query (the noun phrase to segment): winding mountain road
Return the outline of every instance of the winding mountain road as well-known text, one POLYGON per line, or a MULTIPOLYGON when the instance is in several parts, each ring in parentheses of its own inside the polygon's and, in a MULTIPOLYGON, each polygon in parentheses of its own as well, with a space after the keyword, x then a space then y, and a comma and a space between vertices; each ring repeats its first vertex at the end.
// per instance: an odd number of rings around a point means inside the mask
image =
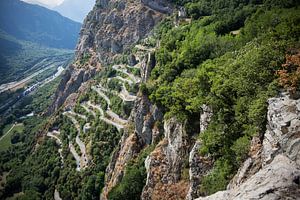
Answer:
POLYGON ((64 162, 64 158, 62 154, 62 142, 60 138, 58 137, 60 134, 60 132, 58 131, 51 131, 53 132, 49 132, 48 131, 47 136, 52 138, 56 140, 57 144, 59 144, 60 148, 59 147, 58 151, 60 155, 62 166, 63 168, 64 162))
POLYGON ((104 114, 104 112, 100 105, 96 105, 92 104, 89 100, 87 103, 87 105, 93 108, 94 109, 98 110, 99 111, 101 116, 105 115, 104 114))
POLYGON ((125 65, 115 65, 111 68, 115 69, 115 70, 120 72, 126 75, 135 83, 139 83, 141 80, 141 79, 137 77, 130 73, 128 73, 128 72, 125 65))
POLYGON ((106 112, 109 117, 112 118, 112 119, 120 124, 121 124, 125 125, 128 121, 124 119, 120 118, 120 116, 113 112, 114 111, 108 110, 106 112))
POLYGON ((80 171, 81 169, 80 161, 80 157, 76 151, 76 150, 73 144, 70 142, 69 144, 69 148, 71 153, 75 159, 77 167, 76 168, 77 171, 80 171))
POLYGON ((134 47, 138 49, 138 50, 151 52, 155 51, 155 48, 151 48, 141 45, 137 45, 134 47))
POLYGON ((69 144, 69 146, 70 150, 74 157, 76 161, 77 167, 77 171, 80 171, 81 169, 86 167, 89 161, 86 151, 86 148, 84 143, 80 140, 79 135, 81 134, 81 130, 79 122, 77 121, 73 115, 76 114, 74 115, 80 116, 81 114, 76 113, 72 111, 68 111, 62 114, 66 115, 70 119, 76 128, 78 132, 75 140, 79 147, 81 152, 81 157, 78 155, 72 143, 69 144))
POLYGON ((108 106, 109 108, 111 104, 111 103, 110 99, 103 93, 103 89, 101 87, 97 86, 92 86, 92 88, 91 86, 92 90, 96 91, 99 95, 100 96, 107 102, 108 106))
POLYGON ((125 84, 122 85, 122 89, 121 92, 117 95, 124 101, 131 102, 136 100, 137 97, 133 95, 129 94, 129 93, 126 88, 125 85, 125 84))
POLYGON ((100 119, 102 120, 108 124, 115 126, 119 131, 124 128, 124 124, 128 123, 126 122, 128 121, 121 118, 115 113, 109 109, 106 112, 108 116, 112 118, 113 119, 109 119, 104 116, 104 112, 100 105, 95 105, 88 101, 87 104, 91 107, 100 111, 100 119))
POLYGON ((93 110, 89 109, 88 104, 87 106, 87 102, 83 102, 85 103, 81 103, 81 106, 87 111, 85 112, 91 113, 95 118, 96 116, 96 114, 93 110))

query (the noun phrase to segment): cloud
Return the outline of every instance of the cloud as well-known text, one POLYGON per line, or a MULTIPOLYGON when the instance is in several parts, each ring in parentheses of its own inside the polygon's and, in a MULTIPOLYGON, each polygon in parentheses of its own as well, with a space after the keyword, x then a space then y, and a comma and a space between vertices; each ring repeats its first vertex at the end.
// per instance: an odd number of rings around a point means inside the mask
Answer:
POLYGON ((31 3, 45 5, 50 7, 54 7, 59 5, 65 0, 22 0, 29 3, 31 3))

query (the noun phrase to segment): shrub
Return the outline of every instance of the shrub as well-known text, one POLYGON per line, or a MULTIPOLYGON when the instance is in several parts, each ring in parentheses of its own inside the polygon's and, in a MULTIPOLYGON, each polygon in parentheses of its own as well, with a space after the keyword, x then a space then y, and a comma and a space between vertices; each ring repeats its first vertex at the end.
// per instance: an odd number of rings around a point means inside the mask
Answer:
POLYGON ((232 165, 228 160, 228 159, 223 158, 218 160, 214 163, 214 167, 211 173, 203 177, 202 183, 200 187, 200 192, 204 195, 209 195, 214 193, 218 191, 226 189, 227 184, 228 182, 232 177, 232 171, 233 173, 232 165))
POLYGON ((291 94, 295 94, 298 89, 299 91, 300 85, 300 50, 298 49, 293 49, 295 50, 290 50, 290 54, 287 54, 286 57, 286 63, 282 65, 282 69, 278 70, 277 72, 279 76, 279 84, 289 91, 291 94))

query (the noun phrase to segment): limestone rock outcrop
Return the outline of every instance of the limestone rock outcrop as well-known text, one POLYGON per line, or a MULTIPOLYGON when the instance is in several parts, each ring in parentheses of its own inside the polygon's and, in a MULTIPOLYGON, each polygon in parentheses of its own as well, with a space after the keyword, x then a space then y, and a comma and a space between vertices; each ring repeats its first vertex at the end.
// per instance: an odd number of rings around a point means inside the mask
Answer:
POLYGON ((95 67, 96 68, 91 68, 87 70, 85 69, 77 69, 75 65, 71 65, 66 71, 57 89, 55 94, 54 101, 48 110, 49 115, 50 114, 57 110, 59 107, 63 105, 66 100, 72 93, 76 93, 84 82, 88 81, 89 79, 95 75, 98 69, 95 67))
MULTIPOLYGON (((189 190, 186 199, 189 200, 195 199, 197 197, 201 196, 199 188, 203 176, 207 174, 213 166, 213 162, 212 161, 209 157, 205 157, 200 155, 201 141, 197 140, 189 154, 189 190)), ((208 126, 211 120, 213 114, 212 110, 209 106, 205 105, 202 106, 202 111, 200 117, 200 134, 207 129, 208 126)))
POLYGON ((226 191, 222 191, 207 197, 198 198, 197 200, 214 200, 221 199, 228 200, 251 199, 270 199, 274 200, 285 199, 300 199, 300 112, 300 99, 291 99, 288 94, 283 93, 278 97, 269 99, 269 104, 267 117, 268 121, 267 125, 267 129, 261 145, 257 138, 252 143, 252 147, 256 147, 256 153, 245 161, 244 165, 240 169, 229 185, 226 191))
POLYGON ((116 0, 97 0, 94 8, 85 19, 83 27, 81 31, 81 38, 77 47, 76 54, 76 58, 79 59, 83 57, 87 52, 89 48, 93 48, 97 53, 101 63, 107 63, 113 60, 115 55, 119 54, 129 49, 131 45, 146 37, 157 23, 163 19, 166 14, 170 14, 172 11, 171 5, 165 0, 146 0, 138 1, 116 0))
POLYGON ((265 166, 258 172, 252 176, 243 183, 232 190, 222 191, 215 194, 207 197, 199 198, 196 200, 216 200, 220 199, 229 200, 238 200, 243 199, 247 200, 254 199, 278 200, 285 199, 292 199, 296 200, 299 199, 300 190, 299 186, 300 176, 300 170, 298 165, 289 158, 282 154, 280 154, 275 157, 271 163, 265 166))
POLYGON ((108 194, 111 189, 119 183, 124 175, 126 166, 129 161, 136 157, 139 153, 146 145, 150 145, 157 138, 155 137, 157 134, 157 137, 162 134, 158 126, 157 128, 155 124, 159 121, 161 121, 163 116, 161 112, 157 107, 152 105, 149 100, 146 96, 141 96, 135 103, 130 119, 130 123, 134 123, 135 130, 131 130, 128 128, 123 135, 120 141, 118 146, 113 155, 110 163, 106 170, 106 175, 105 186, 101 195, 101 200, 107 199, 108 194))
POLYGON ((147 171, 147 179, 146 184, 143 191, 141 199, 147 200, 170 199, 184 199, 188 191, 188 180, 185 180, 182 178, 183 166, 185 163, 185 159, 187 158, 189 146, 187 140, 187 136, 185 130, 184 124, 178 122, 176 119, 173 118, 164 122, 164 139, 157 145, 155 149, 147 158, 145 162, 147 171))

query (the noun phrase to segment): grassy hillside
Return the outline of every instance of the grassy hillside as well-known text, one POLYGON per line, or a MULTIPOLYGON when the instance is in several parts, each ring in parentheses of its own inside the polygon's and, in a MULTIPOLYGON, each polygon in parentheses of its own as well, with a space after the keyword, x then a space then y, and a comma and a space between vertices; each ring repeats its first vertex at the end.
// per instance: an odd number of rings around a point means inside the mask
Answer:
POLYGON ((18 134, 22 134, 24 128, 23 124, 10 124, 5 127, 3 131, 4 132, 2 137, 0 139, 0 152, 6 150, 12 145, 11 140, 13 140, 13 135, 15 138, 18 137, 18 134))

